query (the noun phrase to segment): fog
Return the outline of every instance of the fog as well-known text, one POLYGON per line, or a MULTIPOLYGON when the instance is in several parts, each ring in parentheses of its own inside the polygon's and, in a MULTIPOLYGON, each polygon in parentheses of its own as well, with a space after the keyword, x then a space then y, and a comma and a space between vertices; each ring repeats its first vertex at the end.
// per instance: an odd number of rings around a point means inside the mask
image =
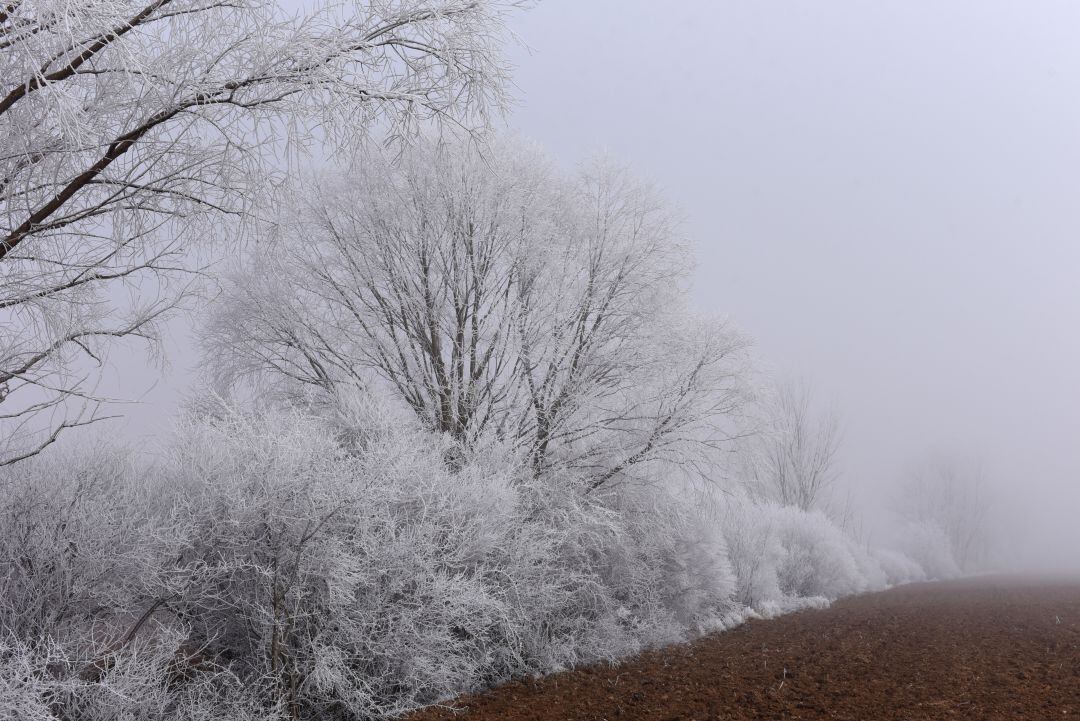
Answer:
MULTIPOLYGON (((870 529, 885 525, 897 478, 931 454, 979 461, 991 482, 1001 565, 1080 565, 1080 445, 1075 441, 1080 422, 1080 302, 1076 286, 1080 257, 1080 47, 1074 42, 1080 7, 1066 2, 854 3, 589 1, 548 0, 514 19, 512 26, 527 47, 511 48, 518 102, 505 123, 569 164, 602 147, 660 185, 682 208, 699 257, 694 298, 703 309, 728 314, 756 340, 757 355, 779 375, 812 382, 821 406, 834 405, 843 418, 842 482, 864 510, 870 529)), ((111 384, 148 390, 124 423, 129 435, 143 440, 162 428, 196 371, 187 328, 178 322, 167 345, 170 370, 147 369, 141 357, 114 357, 111 384)))
POLYGON ((511 123, 567 158, 601 146, 630 161, 684 206, 700 258, 696 292, 701 305, 729 313, 756 339, 760 354, 781 374, 809 378, 823 400, 834 400, 844 419, 844 479, 872 509, 904 468, 930 453, 982 458, 989 477, 1002 487, 995 506, 1025 536, 1017 556, 1075 562, 1080 542, 1075 516, 1080 509, 1080 406, 1080 302, 1076 282, 1080 264, 1080 133, 1080 52, 1073 36, 1080 10, 1072 3, 928 3, 633 2, 546 2, 521 18, 520 33, 534 51, 516 54, 522 99, 511 123))
POLYGON ((1080 334, 1080 54, 1076 3, 787 2, 776 0, 350 0, 15 2, 0 11, 0 719, 357 719, 493 717, 539 708, 544 718, 760 718, 785 716, 1042 718, 1075 711, 1080 630, 1080 334))

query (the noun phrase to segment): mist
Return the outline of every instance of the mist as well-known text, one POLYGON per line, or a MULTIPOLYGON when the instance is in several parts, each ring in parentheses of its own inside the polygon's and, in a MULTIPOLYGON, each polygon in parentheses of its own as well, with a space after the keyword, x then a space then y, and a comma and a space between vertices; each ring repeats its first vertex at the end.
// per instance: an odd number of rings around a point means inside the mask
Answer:
POLYGON ((618 0, 315 0, 15 3, 0 11, 0 718, 305 720, 546 718, 1041 717, 1079 709, 1080 640, 1080 295, 1080 48, 1080 8, 1070 3, 833 3, 618 0))
MULTIPOLYGON (((1080 269, 1080 133, 1080 52, 1070 31, 1080 20, 1080 8, 1065 2, 1041 3, 1037 11, 1011 3, 958 2, 936 7, 907 3, 684 2, 676 5, 608 0, 584 3, 549 0, 512 19, 521 44, 510 47, 516 100, 504 123, 508 131, 536 140, 567 166, 599 149, 629 164, 680 206, 698 259, 692 296, 701 309, 726 315, 754 339, 757 355, 775 377, 809 383, 820 408, 836 408, 842 422, 839 495, 851 494, 871 534, 889 535, 902 477, 929 458, 981 465, 992 500, 995 559, 1001 567, 1080 568, 1080 445, 1075 441, 1080 422, 1080 301, 1075 280, 1080 269)), ((168 335, 164 375, 137 356, 113 361, 115 394, 130 399, 132 388, 147 388, 138 405, 126 408, 125 434, 143 442, 168 428, 179 400, 199 373, 188 322, 175 322, 168 335)))
POLYGON ((1073 34, 1080 8, 1062 1, 1023 7, 1014 3, 740 3, 552 2, 523 17, 519 32, 536 52, 516 54, 523 101, 511 120, 520 130, 573 157, 598 145, 632 161, 683 205, 700 256, 695 293, 701 305, 727 312, 755 337, 760 352, 780 374, 808 378, 843 416, 845 481, 869 509, 878 508, 906 467, 933 453, 981 459, 996 490, 1004 550, 1015 561, 1080 565, 1080 446, 1075 439, 1080 423, 1080 296, 1076 285, 1080 263, 1080 133, 1080 53, 1073 34))

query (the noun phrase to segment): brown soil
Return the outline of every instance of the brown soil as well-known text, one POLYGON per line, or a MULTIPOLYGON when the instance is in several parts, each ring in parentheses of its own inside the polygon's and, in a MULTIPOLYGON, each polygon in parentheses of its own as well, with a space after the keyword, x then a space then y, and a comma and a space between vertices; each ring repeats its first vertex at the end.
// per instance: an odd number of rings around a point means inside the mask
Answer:
POLYGON ((731 631, 706 637, 692 643, 649 652, 615 667, 595 666, 533 680, 517 681, 485 693, 460 698, 452 704, 456 710, 432 707, 410 717, 411 721, 462 720, 611 721, 648 720, 839 719, 862 721, 953 719, 1016 719, 1037 721, 1080 717, 1080 580, 981 578, 947 583, 916 584, 839 601, 829 609, 803 611, 767 621, 753 620, 731 631))

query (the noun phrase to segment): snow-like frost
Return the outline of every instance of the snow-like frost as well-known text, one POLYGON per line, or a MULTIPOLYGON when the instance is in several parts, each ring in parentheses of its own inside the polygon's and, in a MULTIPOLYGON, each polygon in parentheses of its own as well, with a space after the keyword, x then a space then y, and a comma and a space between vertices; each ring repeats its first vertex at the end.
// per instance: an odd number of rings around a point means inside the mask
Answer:
POLYGON ((885 575, 888 586, 914 582, 925 581, 927 577, 926 572, 921 565, 898 550, 882 548, 874 548, 871 552, 879 567, 885 575))
MULTIPOLYGON (((789 608, 801 608, 806 598, 834 600, 847 595, 886 588, 892 585, 925 579, 927 574, 917 562, 900 552, 869 547, 847 534, 821 511, 808 511, 737 493, 727 501, 720 525, 726 542, 730 563, 736 577, 735 599, 760 613, 770 616, 789 608)), ((918 541, 922 554, 932 566, 937 577, 944 578, 959 573, 936 537, 918 541)))
POLYGON ((362 718, 390 716, 516 676, 545 673, 589 662, 620 659, 645 648, 735 626, 744 620, 826 605, 840 596, 958 572, 939 531, 925 526, 909 535, 911 556, 864 547, 819 512, 807 512, 738 494, 703 504, 652 485, 622 484, 589 493, 573 475, 535 476, 512 450, 494 442, 448 466, 444 439, 383 416, 376 406, 349 404, 321 418, 298 412, 239 413, 223 406, 181 426, 163 463, 144 469, 108 449, 22 464, 3 471, 0 621, 0 711, 21 718, 51 718, 55 704, 89 721, 150 717, 169 719, 313 718, 332 707, 362 718))
POLYGON ((962 571, 952 551, 952 545, 947 533, 932 522, 910 522, 901 531, 897 544, 904 553, 917 564, 927 579, 946 579, 961 575, 962 571))

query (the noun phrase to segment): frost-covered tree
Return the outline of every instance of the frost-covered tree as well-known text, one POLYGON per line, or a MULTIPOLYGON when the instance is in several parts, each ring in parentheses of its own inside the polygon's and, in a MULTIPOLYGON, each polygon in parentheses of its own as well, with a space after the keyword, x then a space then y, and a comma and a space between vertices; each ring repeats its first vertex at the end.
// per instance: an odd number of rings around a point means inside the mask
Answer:
POLYGON ((652 189, 609 161, 597 160, 571 176, 556 170, 538 151, 516 143, 495 141, 482 147, 428 142, 413 146, 393 163, 370 151, 339 173, 317 175, 277 199, 275 216, 253 258, 236 273, 206 332, 205 343, 224 384, 259 378, 278 390, 331 392, 340 385, 387 386, 432 429, 450 435, 466 451, 484 436, 510 439, 527 454, 536 474, 555 466, 577 468, 593 488, 641 470, 654 460, 693 462, 696 451, 726 439, 724 423, 743 401, 743 340, 721 324, 694 321, 683 304, 689 261, 670 207, 652 189))
POLYGON ((954 561, 963 570, 974 571, 985 561, 989 548, 989 518, 992 502, 992 497, 982 464, 978 462, 962 462, 947 456, 934 456, 912 467, 902 480, 894 505, 899 515, 909 523, 908 533, 925 536, 937 534, 946 543, 954 561))
POLYGON ((742 448, 743 472, 756 491, 783 505, 808 510, 821 506, 837 475, 836 463, 841 441, 838 415, 831 411, 816 416, 812 409, 812 394, 809 385, 788 382, 780 384, 761 409, 764 419, 742 448))
POLYGON ((473 126, 503 100, 504 69, 499 58, 504 15, 516 3, 491 0, 360 0, 325 6, 303 17, 290 18, 270 0, 3 0, 0 5, 0 440, 0 463, 10 463, 42 450, 66 428, 99 418, 93 380, 109 345, 122 338, 152 339, 155 325, 179 303, 187 286, 177 278, 194 239, 193 220, 211 216, 215 225, 245 214, 249 200, 267 183, 276 151, 300 147, 315 134, 351 139, 377 124, 395 134, 431 117, 473 126))

